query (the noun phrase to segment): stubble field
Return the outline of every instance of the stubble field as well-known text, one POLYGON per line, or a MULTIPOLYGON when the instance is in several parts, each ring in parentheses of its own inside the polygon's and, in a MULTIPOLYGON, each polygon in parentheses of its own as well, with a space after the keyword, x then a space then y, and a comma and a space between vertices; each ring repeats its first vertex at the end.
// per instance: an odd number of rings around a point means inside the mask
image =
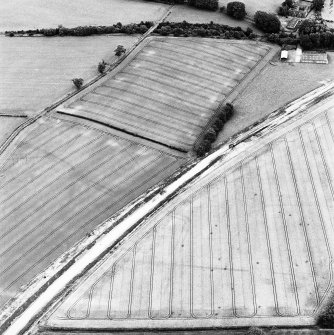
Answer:
POLYGON ((0 158, 0 261, 1 265, 0 282, 0 301, 1 305, 14 295, 20 286, 27 283, 48 266, 53 261, 106 219, 159 181, 172 173, 182 163, 182 156, 167 152, 133 141, 118 134, 103 131, 75 123, 71 120, 48 118, 44 118, 23 131, 0 158))
POLYGON ((276 131, 257 139, 247 146, 247 150, 222 161, 210 173, 206 173, 144 223, 88 276, 79 282, 77 287, 56 309, 49 319, 48 325, 52 327, 106 329, 120 328, 235 327, 255 325, 312 325, 322 303, 333 289, 334 215, 334 195, 333 191, 334 169, 333 151, 334 145, 334 118, 331 109, 334 100, 333 96, 315 106, 306 116, 282 124, 276 131))
POLYGON ((120 71, 78 98, 71 99, 58 109, 67 113, 96 120, 137 135, 146 137, 163 144, 183 150, 189 151, 218 106, 271 49, 269 45, 245 41, 241 42, 192 38, 154 38, 120 71))

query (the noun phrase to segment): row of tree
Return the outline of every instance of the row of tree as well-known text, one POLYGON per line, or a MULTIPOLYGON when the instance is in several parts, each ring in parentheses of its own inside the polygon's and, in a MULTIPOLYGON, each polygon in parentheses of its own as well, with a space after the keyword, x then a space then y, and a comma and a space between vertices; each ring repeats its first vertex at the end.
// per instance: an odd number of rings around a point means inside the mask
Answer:
POLYGON ((133 34, 143 34, 150 28, 155 24, 149 21, 143 22, 136 24, 123 25, 120 22, 111 26, 82 26, 71 28, 67 28, 60 25, 58 28, 40 29, 30 30, 10 31, 6 31, 5 34, 9 36, 13 36, 18 35, 27 34, 31 36, 37 34, 49 37, 52 36, 86 36, 104 34, 114 34, 118 33, 133 34))
POLYGON ((185 21, 175 23, 166 21, 166 22, 160 23, 156 30, 154 32, 157 34, 165 36, 169 35, 178 36, 182 36, 186 37, 188 36, 211 37, 216 37, 230 39, 228 38, 241 39, 254 39, 256 36, 251 28, 247 28, 247 30, 244 30, 240 27, 231 27, 226 25, 222 25, 211 22, 206 24, 201 24, 197 23, 195 24, 189 23, 185 21))
POLYGON ((234 108, 232 104, 228 103, 224 106, 219 106, 216 116, 212 123, 210 128, 206 131, 199 144, 195 145, 194 151, 198 157, 201 157, 211 150, 212 144, 216 140, 219 133, 223 128, 225 123, 231 118, 234 112, 234 108))

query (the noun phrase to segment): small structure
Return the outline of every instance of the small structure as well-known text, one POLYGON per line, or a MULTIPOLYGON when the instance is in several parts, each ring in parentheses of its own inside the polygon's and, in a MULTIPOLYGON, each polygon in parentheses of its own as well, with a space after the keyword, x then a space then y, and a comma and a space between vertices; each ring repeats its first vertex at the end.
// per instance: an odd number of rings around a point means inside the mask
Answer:
POLYGON ((281 53, 281 61, 287 61, 288 59, 288 51, 286 50, 282 50, 281 53))
POLYGON ((291 19, 288 23, 286 27, 286 28, 294 31, 298 29, 301 24, 302 20, 302 19, 294 17, 294 18, 291 19))
POLYGON ((304 63, 327 64, 328 64, 328 56, 326 52, 312 51, 303 51, 302 57, 301 58, 301 62, 304 63))

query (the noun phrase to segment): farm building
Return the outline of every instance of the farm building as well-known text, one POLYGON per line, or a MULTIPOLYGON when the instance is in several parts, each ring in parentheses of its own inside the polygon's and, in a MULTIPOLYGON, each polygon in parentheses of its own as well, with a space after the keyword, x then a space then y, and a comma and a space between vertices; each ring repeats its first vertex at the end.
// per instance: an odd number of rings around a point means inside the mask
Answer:
POLYGON ((293 30, 297 30, 300 25, 302 21, 301 19, 295 17, 290 20, 289 21, 286 27, 288 29, 293 30))
POLYGON ((328 56, 326 52, 308 51, 303 51, 301 61, 303 63, 307 63, 324 64, 328 64, 328 56))
POLYGON ((288 51, 286 50, 282 50, 281 53, 281 61, 287 61, 288 59, 288 51))

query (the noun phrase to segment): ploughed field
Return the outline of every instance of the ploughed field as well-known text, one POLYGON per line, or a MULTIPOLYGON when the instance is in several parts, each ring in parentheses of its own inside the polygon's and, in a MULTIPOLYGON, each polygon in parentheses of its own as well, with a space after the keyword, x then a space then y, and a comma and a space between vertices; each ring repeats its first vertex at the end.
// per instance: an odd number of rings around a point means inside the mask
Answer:
POLYGON ((233 41, 192 38, 169 38, 153 38, 119 71, 80 96, 72 99, 58 109, 68 114, 91 119, 171 147, 185 151, 189 151, 196 140, 202 132, 218 106, 271 49, 269 45, 248 41, 233 41))
POLYGON ((62 328, 160 328, 227 327, 314 324, 321 305, 328 297, 333 287, 334 217, 334 195, 333 191, 334 173, 334 115, 331 111, 334 99, 332 95, 293 120, 283 123, 275 130, 238 146, 217 164, 188 186, 171 201, 145 222, 84 278, 78 281, 74 289, 55 310, 48 320, 48 326, 62 328))
POLYGON ((0 279, 0 306, 16 294, 19 287, 29 281, 47 267, 58 257, 110 216, 162 179, 171 174, 182 163, 182 157, 174 155, 171 150, 162 151, 158 148, 129 139, 121 134, 76 123, 71 120, 44 117, 21 132, 0 158, 0 262, 1 266, 0 279))
POLYGON ((75 90, 71 79, 78 77, 83 78, 86 82, 99 74, 97 70, 98 63, 103 59, 107 62, 115 61, 114 50, 121 43, 125 48, 129 48, 139 38, 134 36, 101 36, 79 37, 54 37, 50 38, 36 37, 9 38, 4 36, 0 36, 0 75, 1 79, 0 86, 0 112, 37 112, 50 105, 68 93, 75 90))

